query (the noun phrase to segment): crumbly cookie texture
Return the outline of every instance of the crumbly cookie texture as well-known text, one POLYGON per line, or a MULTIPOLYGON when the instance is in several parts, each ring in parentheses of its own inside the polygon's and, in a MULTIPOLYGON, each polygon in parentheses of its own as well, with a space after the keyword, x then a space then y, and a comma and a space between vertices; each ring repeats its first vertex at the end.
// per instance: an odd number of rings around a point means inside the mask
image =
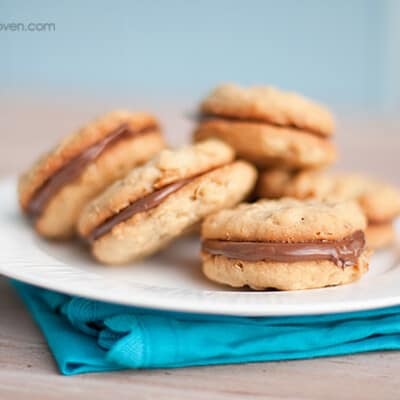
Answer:
MULTIPOLYGON (((244 199, 250 192, 255 184, 257 172, 254 167, 243 161, 237 161, 227 165, 202 174, 168 197, 160 204, 151 210, 139 213, 115 226, 111 232, 101 237, 92 244, 92 254, 101 262, 107 264, 122 264, 145 257, 165 247, 171 240, 184 234, 191 227, 195 225, 208 215, 221 209, 231 207, 244 199)), ((147 184, 152 185, 151 179, 147 184)))
POLYGON ((20 177, 18 190, 19 192, 19 198, 22 209, 26 208, 31 198, 38 188, 52 175, 72 159, 79 155, 82 151, 104 138, 111 132, 124 123, 134 130, 141 130, 150 127, 155 127, 155 131, 159 132, 158 123, 154 116, 143 112, 132 112, 120 110, 122 111, 114 111, 100 117, 96 120, 84 126, 76 132, 66 137, 52 150, 43 156, 34 164, 32 168, 25 173, 20 177))
POLYGON ((159 131, 154 131, 132 138, 122 140, 114 145, 83 170, 79 177, 67 184, 50 199, 43 212, 35 221, 35 228, 40 234, 49 238, 62 239, 69 238, 75 234, 76 226, 79 216, 84 206, 103 190, 113 182, 123 176, 136 165, 142 164, 164 147, 164 141, 159 131))
POLYGON ((197 175, 212 169, 233 162, 235 155, 233 149, 221 141, 215 140, 208 140, 197 144, 172 150, 168 149, 163 150, 144 165, 134 169, 124 178, 117 181, 85 207, 79 220, 78 229, 81 235, 85 236, 95 227, 136 200, 143 197, 160 188, 174 182, 197 175))
POLYGON ((296 290, 317 288, 350 283, 359 279, 362 275, 368 271, 368 264, 369 256, 368 251, 364 251, 358 260, 358 264, 350 267, 341 268, 329 261, 325 261, 282 263, 266 262, 262 261, 256 262, 250 262, 233 259, 222 256, 215 256, 202 252, 203 267, 203 272, 209 279, 218 283, 236 287, 248 286, 257 290, 269 289, 290 290, 296 290))
POLYGON ((366 236, 366 241, 369 248, 374 249, 381 249, 391 245, 395 240, 396 235, 395 230, 393 223, 388 223, 384 224, 369 224, 365 232, 366 236))
POLYGON ((262 123, 217 119, 210 119, 200 123, 194 133, 194 141, 215 137, 224 141, 233 147, 239 156, 263 168, 279 165, 290 169, 305 168, 316 168, 328 165, 334 162, 337 158, 335 145, 331 141, 304 131, 287 127, 281 127, 262 123))
POLYGON ((308 130, 326 136, 331 135, 334 129, 334 122, 333 117, 328 109, 304 97, 294 93, 285 92, 268 86, 257 86, 244 88, 234 84, 223 84, 214 89, 205 100, 201 103, 201 111, 206 114, 216 115, 251 120, 256 120, 265 121, 273 124, 285 126, 294 126, 301 129, 308 130))
POLYGON ((355 174, 329 174, 319 171, 305 171, 295 174, 287 171, 274 169, 260 174, 257 192, 260 197, 270 197, 274 198, 282 196, 294 197, 301 199, 309 199, 313 198, 322 200, 329 199, 338 201, 343 200, 357 200, 370 222, 388 222, 400 214, 400 193, 398 189, 394 187, 374 179, 355 174))
POLYGON ((303 201, 286 198, 279 200, 263 200, 250 204, 242 204, 233 209, 221 211, 206 218, 202 226, 202 239, 238 240, 243 241, 270 241, 301 242, 309 240, 339 240, 350 235, 359 230, 365 231, 366 219, 357 202, 337 202, 303 201))

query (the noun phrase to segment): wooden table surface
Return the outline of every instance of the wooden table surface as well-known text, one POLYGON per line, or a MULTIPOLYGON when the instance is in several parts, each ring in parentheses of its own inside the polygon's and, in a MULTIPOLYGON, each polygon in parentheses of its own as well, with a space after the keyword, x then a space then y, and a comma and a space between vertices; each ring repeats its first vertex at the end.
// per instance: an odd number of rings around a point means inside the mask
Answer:
MULTIPOLYGON (((229 398, 298 399, 400 399, 400 352, 384 352, 300 361, 260 363, 241 365, 187 368, 171 370, 129 371, 99 374, 90 374, 66 377, 60 375, 43 337, 14 291, 4 277, 0 280, 0 399, 82 399, 93 398, 98 400, 111 398, 164 399, 225 399, 229 398)), ((78 123, 103 108, 94 104, 84 107, 66 103, 53 104, 37 101, 13 101, 8 98, 0 102, 3 116, 0 140, 0 175, 18 172, 24 167, 43 149, 78 123), (21 106, 24 112, 21 116, 21 106)), ((342 155, 339 168, 362 169, 400 184, 399 168, 400 134, 400 122, 389 119, 365 119, 353 118, 341 123, 337 140, 342 155)), ((188 122, 179 120, 178 112, 160 112, 167 120, 167 130, 173 142, 180 142, 189 127, 188 122)))

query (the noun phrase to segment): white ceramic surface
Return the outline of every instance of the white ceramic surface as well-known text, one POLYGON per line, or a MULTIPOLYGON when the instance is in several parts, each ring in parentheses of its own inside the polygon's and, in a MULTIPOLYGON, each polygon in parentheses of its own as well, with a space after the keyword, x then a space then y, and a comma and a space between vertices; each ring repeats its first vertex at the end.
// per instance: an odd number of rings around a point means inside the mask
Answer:
POLYGON ((309 314, 343 312, 369 309, 400 304, 400 248, 398 244, 392 248, 374 255, 371 260, 370 271, 358 282, 346 286, 291 292, 256 292, 248 290, 234 290, 222 287, 207 281, 202 275, 199 254, 199 239, 195 237, 181 239, 161 253, 145 261, 123 267, 105 267, 96 263, 90 256, 86 248, 80 242, 66 243, 53 243, 44 241, 36 235, 20 212, 16 201, 16 184, 14 179, 7 179, 0 182, 0 273, 12 278, 43 287, 74 295, 121 304, 187 312, 218 314, 256 316, 309 314))

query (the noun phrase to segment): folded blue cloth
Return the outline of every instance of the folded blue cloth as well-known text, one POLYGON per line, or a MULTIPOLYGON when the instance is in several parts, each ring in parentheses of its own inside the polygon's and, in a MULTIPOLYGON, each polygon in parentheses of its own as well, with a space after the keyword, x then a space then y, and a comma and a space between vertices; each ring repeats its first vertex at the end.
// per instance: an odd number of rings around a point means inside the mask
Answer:
POLYGON ((296 359, 338 355, 379 350, 400 349, 400 306, 362 312, 294 317, 232 317, 186 314, 133 308, 73 297, 35 287, 14 281, 15 286, 44 334, 62 373, 68 375, 89 372, 107 371, 128 368, 141 368, 176 367, 296 359))

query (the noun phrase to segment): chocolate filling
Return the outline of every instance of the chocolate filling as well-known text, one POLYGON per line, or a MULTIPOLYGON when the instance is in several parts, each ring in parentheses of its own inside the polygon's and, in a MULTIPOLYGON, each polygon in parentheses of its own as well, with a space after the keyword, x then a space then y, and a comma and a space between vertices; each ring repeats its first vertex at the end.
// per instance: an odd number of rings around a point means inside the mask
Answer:
POLYGON ((27 207, 27 213, 33 217, 37 217, 41 214, 51 197, 59 191, 64 185, 80 176, 85 167, 96 159, 106 150, 120 141, 126 139, 139 135, 144 134, 156 128, 155 126, 149 126, 140 130, 133 130, 126 124, 122 124, 98 142, 85 149, 85 150, 62 167, 46 180, 35 192, 27 207))
POLYGON ((107 219, 101 224, 93 229, 87 237, 88 242, 92 242, 111 231, 114 226, 130 218, 134 215, 138 213, 144 212, 157 206, 170 195, 178 190, 196 178, 195 176, 190 178, 186 178, 161 188, 137 200, 116 214, 107 219))
POLYGON ((293 263, 291 262, 329 260, 333 262, 340 267, 349 267, 357 264, 358 260, 364 249, 365 245, 364 231, 357 231, 341 240, 328 241, 330 240, 316 240, 304 242, 293 242, 295 243, 275 241, 263 242, 213 240, 209 239, 205 240, 202 245, 202 250, 207 253, 217 256, 223 256, 234 259, 253 262, 259 261, 293 263))
POLYGON ((317 136, 323 139, 328 139, 328 136, 324 135, 319 132, 315 130, 308 129, 304 129, 298 126, 294 125, 281 125, 276 123, 270 122, 264 119, 256 118, 242 118, 238 117, 221 115, 205 114, 200 114, 195 115, 194 117, 198 123, 204 122, 215 119, 219 120, 232 121, 247 123, 265 124, 280 128, 288 128, 317 136))
POLYGON ((393 222, 394 217, 390 219, 380 220, 368 220, 368 226, 380 226, 391 225, 393 222))

